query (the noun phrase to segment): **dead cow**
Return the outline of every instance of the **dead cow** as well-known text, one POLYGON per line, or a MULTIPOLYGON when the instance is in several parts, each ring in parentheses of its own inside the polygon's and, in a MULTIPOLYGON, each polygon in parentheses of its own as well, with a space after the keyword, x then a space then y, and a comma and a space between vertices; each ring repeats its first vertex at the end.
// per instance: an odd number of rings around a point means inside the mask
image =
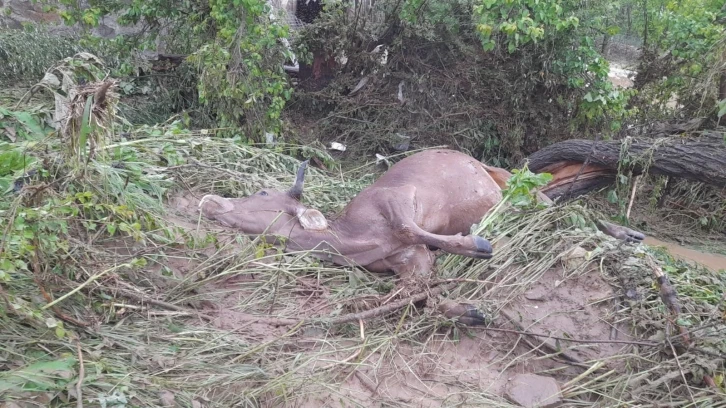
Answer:
MULTIPOLYGON (((268 189, 262 190, 249 197, 232 199, 211 195, 204 196, 199 205, 204 216, 248 234, 285 238, 286 249, 294 251, 310 251, 337 264, 361 266, 373 272, 393 271, 401 278, 428 277, 435 259, 430 248, 437 248, 449 253, 483 259, 491 258, 493 254, 491 243, 483 237, 468 234, 472 225, 479 223, 486 213, 502 199, 502 190, 511 174, 505 170, 487 166, 467 155, 453 150, 427 150, 407 157, 394 165, 374 183, 360 192, 335 220, 328 221, 320 211, 303 206, 300 200, 303 193, 305 162, 300 166, 295 183, 290 190, 284 192, 268 189)), ((603 231, 618 238, 630 241, 640 241, 645 237, 637 232, 614 224, 600 223, 603 231)))

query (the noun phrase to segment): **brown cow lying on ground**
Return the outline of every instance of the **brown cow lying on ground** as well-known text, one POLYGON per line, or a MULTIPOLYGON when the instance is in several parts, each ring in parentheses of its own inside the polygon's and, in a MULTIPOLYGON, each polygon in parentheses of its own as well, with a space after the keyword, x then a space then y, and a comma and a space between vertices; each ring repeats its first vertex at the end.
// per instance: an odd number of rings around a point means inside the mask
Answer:
MULTIPOLYGON (((502 199, 502 190, 511 174, 505 170, 487 166, 467 155, 453 150, 427 150, 407 157, 394 165, 374 183, 360 192, 335 220, 329 221, 317 210, 305 207, 300 201, 303 191, 305 163, 300 166, 295 184, 289 191, 262 190, 249 197, 230 199, 214 195, 203 196, 199 206, 204 216, 248 234, 285 238, 286 249, 294 251, 310 251, 316 255, 340 265, 357 265, 373 272, 393 271, 402 279, 429 276, 434 263, 433 247, 452 254, 485 259, 493 257, 492 245, 484 238, 467 234, 473 224, 479 223, 488 211, 502 199)), ((644 239, 643 234, 621 226, 600 222, 600 228, 611 236, 629 241, 640 241, 644 239)), ((540 194, 541 199, 549 201, 548 197, 540 194)))

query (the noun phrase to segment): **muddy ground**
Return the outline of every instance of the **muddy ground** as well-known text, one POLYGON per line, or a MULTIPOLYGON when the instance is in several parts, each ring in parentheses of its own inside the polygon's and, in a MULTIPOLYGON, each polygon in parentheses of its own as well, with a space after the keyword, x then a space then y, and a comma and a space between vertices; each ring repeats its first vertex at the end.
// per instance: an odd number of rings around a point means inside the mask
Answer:
MULTIPOLYGON (((538 281, 530 285, 524 294, 502 304, 493 327, 513 330, 520 329, 544 335, 541 340, 522 337, 517 334, 476 329, 459 332, 456 341, 453 329, 436 332, 420 346, 399 342, 393 351, 366 353, 362 361, 356 358, 362 350, 322 358, 307 368, 311 373, 329 366, 335 361, 355 361, 357 369, 341 371, 340 376, 345 379, 341 387, 313 395, 300 395, 286 406, 303 407, 346 406, 339 401, 356 401, 354 406, 369 407, 391 406, 432 407, 467 404, 467 393, 487 394, 503 403, 518 398, 522 401, 550 397, 541 395, 549 378, 562 387, 583 371, 577 362, 601 360, 626 352, 627 344, 581 344, 565 351, 576 362, 542 357, 550 353, 543 346, 549 336, 590 340, 633 340, 631 328, 627 321, 617 314, 621 297, 617 285, 612 285, 612 277, 604 276, 597 264, 588 264, 579 252, 558 267, 550 270, 538 281), (535 374, 543 377, 523 377, 522 374, 535 374), (507 318, 518 322, 513 325, 507 318)), ((252 322, 249 316, 267 313, 250 307, 250 297, 256 294, 249 284, 256 279, 251 275, 237 274, 234 279, 224 280, 200 289, 214 295, 216 301, 204 303, 203 312, 215 318, 210 323, 213 327, 235 333, 244 333, 244 339, 253 339, 262 344, 284 335, 288 328, 261 320, 252 322)), ((302 276, 299 280, 299 297, 296 310, 266 311, 296 317, 312 317, 329 313, 336 306, 327 288, 318 284, 314 278, 302 276)), ((200 196, 188 193, 176 196, 170 203, 169 219, 182 228, 200 234, 211 231, 220 233, 224 230, 199 218, 197 207, 200 196)), ((297 338, 298 352, 317 353, 328 348, 325 331, 310 328, 297 338)), ((180 279, 194 274, 199 265, 187 259, 176 261, 170 259, 167 265, 180 279)), ((360 327, 362 338, 370 328, 366 323, 360 327)), ((618 370, 618 362, 612 362, 610 368, 618 370)), ((215 250, 209 249, 210 257, 215 250)))

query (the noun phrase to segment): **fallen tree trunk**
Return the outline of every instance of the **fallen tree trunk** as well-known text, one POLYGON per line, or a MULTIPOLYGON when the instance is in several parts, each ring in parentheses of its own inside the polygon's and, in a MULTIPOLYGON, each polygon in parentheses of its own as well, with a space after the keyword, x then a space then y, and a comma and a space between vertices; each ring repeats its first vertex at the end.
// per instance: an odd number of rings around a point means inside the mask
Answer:
POLYGON ((552 198, 578 195, 613 182, 619 168, 630 170, 635 174, 649 173, 681 178, 704 183, 722 188, 726 187, 726 144, 721 133, 713 133, 697 138, 683 138, 678 136, 662 139, 628 139, 621 141, 599 141, 575 139, 553 144, 529 156, 529 169, 536 173, 546 172, 551 173, 555 179, 542 191, 552 198))

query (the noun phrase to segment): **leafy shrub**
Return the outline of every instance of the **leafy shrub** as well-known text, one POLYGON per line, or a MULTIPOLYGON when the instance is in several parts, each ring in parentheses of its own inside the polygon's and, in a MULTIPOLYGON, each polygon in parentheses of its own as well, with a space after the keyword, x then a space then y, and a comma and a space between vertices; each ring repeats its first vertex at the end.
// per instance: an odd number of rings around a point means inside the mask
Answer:
POLYGON ((51 34, 39 28, 24 30, 0 30, 0 82, 9 85, 18 81, 36 81, 42 77, 45 71, 59 60, 70 56, 82 50, 78 38, 70 35, 51 34))

